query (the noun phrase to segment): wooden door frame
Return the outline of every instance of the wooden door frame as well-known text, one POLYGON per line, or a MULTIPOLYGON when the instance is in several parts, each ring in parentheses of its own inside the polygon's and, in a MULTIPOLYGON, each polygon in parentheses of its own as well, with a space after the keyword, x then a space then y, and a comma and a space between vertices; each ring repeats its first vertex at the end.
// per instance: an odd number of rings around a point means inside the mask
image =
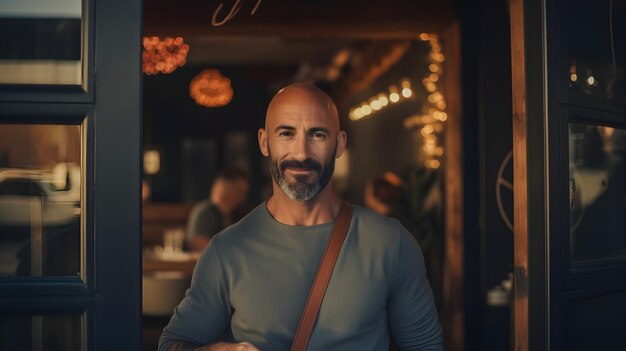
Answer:
POLYGON ((548 159, 547 80, 546 33, 545 0, 540 1, 510 0, 512 91, 514 190, 514 295, 513 344, 515 350, 548 350, 550 318, 549 297, 549 206, 548 159))
POLYGON ((444 65, 443 88, 446 97, 448 118, 446 127, 445 144, 445 166, 443 172, 445 182, 444 191, 444 207, 445 219, 443 277, 443 318, 442 323, 448 335, 444 335, 446 349, 459 351, 464 349, 465 340, 464 335, 465 330, 464 287, 464 262, 465 258, 464 249, 464 189, 463 154, 462 150, 463 140, 462 99, 461 76, 461 39, 460 26, 459 22, 454 22, 441 33, 446 60, 444 65))

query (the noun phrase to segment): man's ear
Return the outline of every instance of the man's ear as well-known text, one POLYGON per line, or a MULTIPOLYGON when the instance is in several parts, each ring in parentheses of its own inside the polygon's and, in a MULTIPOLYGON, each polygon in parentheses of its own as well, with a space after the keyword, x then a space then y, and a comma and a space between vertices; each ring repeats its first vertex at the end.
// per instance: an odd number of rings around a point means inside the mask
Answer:
POLYGON ((263 127, 258 130, 258 139, 260 150, 263 156, 268 157, 269 155, 268 140, 268 136, 266 131, 263 127))
POLYGON ((345 131, 344 130, 340 130, 338 134, 337 141, 336 158, 339 158, 343 153, 344 152, 347 141, 347 135, 345 131))

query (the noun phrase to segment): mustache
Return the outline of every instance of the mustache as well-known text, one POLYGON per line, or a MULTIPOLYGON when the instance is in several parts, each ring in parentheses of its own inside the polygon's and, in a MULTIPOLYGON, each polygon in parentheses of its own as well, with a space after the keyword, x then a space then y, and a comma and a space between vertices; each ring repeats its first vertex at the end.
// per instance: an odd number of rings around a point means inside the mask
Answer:
POLYGON ((280 163, 281 171, 285 171, 287 168, 303 170, 314 170, 320 172, 322 168, 321 164, 311 159, 307 159, 303 161, 293 160, 286 160, 280 163))

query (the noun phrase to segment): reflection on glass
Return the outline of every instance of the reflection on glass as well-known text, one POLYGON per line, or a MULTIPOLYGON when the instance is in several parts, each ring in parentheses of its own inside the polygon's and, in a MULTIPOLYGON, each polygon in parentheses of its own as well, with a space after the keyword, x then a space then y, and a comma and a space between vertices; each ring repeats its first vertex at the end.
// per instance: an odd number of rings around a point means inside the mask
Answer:
POLYGON ((0 315, 0 350, 33 350, 50 351, 55 350, 78 351, 82 350, 82 344, 81 327, 82 315, 48 315, 42 316, 20 315, 0 315))
POLYGON ((626 129, 619 129, 610 127, 577 123, 570 123, 569 130, 570 225, 572 262, 577 262, 626 256, 626 129))
POLYGON ((81 173, 80 166, 81 134, 79 125, 14 125, 0 124, 0 276, 67 276, 79 274, 81 253, 80 220, 81 209, 80 196, 81 173))
POLYGON ((21 0, 19 1, 0 1, 0 60, 0 84, 49 84, 80 85, 82 81, 81 50, 81 0, 21 0))
POLYGON ((613 102, 624 102, 626 82, 625 84, 624 58, 626 54, 626 0, 570 0, 562 2, 562 22, 564 26, 565 44, 567 61, 565 66, 561 68, 562 79, 567 80, 568 91, 576 95, 590 96, 613 102))

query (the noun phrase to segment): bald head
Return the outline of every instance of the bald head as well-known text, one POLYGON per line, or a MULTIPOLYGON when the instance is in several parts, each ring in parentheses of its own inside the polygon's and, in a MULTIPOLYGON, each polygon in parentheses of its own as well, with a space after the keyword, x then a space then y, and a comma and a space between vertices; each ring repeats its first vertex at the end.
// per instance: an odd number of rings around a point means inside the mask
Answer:
POLYGON ((268 107, 266 117, 265 128, 269 130, 282 118, 291 118, 304 119, 313 117, 324 119, 328 126, 335 132, 339 130, 339 121, 337 109, 331 98, 323 91, 312 84, 300 83, 294 83, 283 88, 272 99, 268 107))

